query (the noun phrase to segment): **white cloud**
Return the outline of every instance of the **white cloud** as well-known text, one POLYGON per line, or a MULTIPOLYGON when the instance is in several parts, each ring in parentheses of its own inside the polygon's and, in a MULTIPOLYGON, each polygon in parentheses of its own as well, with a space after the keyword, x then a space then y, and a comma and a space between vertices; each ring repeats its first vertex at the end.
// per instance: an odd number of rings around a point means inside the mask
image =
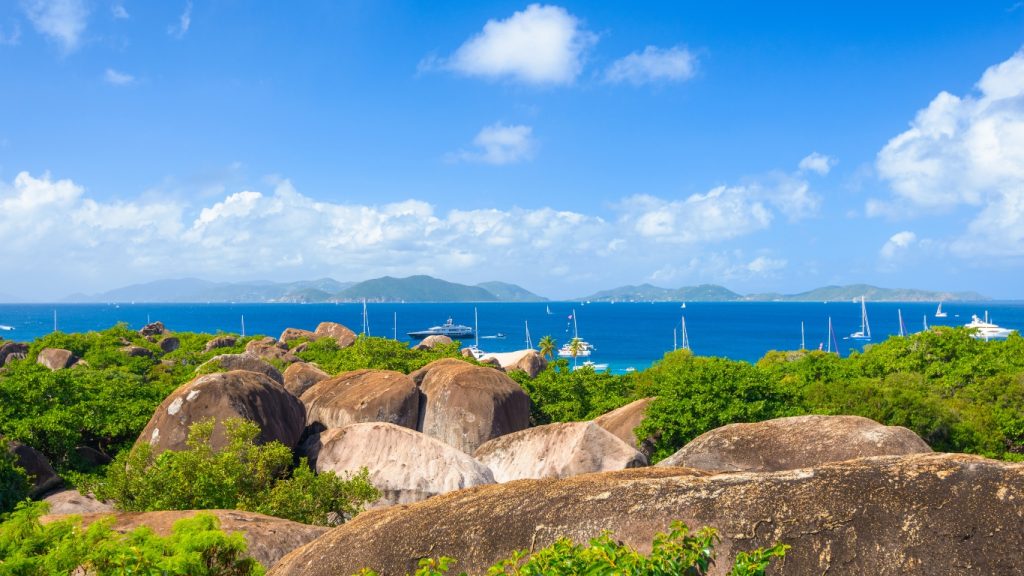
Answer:
MULTIPOLYGON (((909 129, 890 140, 879 153, 876 162, 879 175, 888 182, 895 195, 892 211, 914 212, 948 210, 960 206, 976 207, 978 211, 962 236, 951 243, 952 252, 965 257, 982 256, 1019 256, 1024 255, 1024 151, 1024 52, 1018 52, 1007 60, 986 70, 976 87, 977 93, 959 97, 943 91, 925 108, 918 112, 909 129)), ((882 203, 868 206, 868 212, 877 214, 882 203)))
POLYGON ((586 51, 598 40, 595 35, 583 29, 581 21, 561 7, 533 4, 504 20, 488 20, 482 31, 462 44, 451 57, 425 61, 422 67, 447 69, 466 75, 493 78, 509 78, 531 84, 571 84, 581 72, 586 51))
POLYGON ((884 244, 880 250, 880 254, 883 259, 890 260, 905 252, 909 248, 917 241, 917 236, 914 232, 908 231, 901 231, 891 236, 888 241, 884 244))
POLYGON ((746 264, 746 269, 753 274, 761 275, 765 275, 785 269, 788 263, 785 259, 775 259, 764 256, 760 256, 746 264))
POLYGON ((21 33, 20 27, 16 22, 12 27, 10 32, 6 32, 0 28, 0 46, 6 45, 7 46, 14 46, 19 44, 21 33))
POLYGON ((104 74, 104 80, 108 83, 117 86, 123 86, 131 84, 135 82, 135 77, 129 74, 120 72, 110 68, 107 68, 104 74))
POLYGON ((693 77, 696 72, 697 57, 684 47, 676 46, 665 50, 654 46, 648 46, 641 52, 634 52, 612 63, 605 73, 605 79, 610 82, 617 83, 627 82, 637 85, 655 82, 684 81, 693 77))
POLYGON ((37 31, 60 44, 65 53, 70 53, 78 48, 82 34, 85 30, 87 25, 88 10, 83 0, 22 0, 21 4, 26 16, 30 20, 37 31))
POLYGON ((834 158, 817 152, 813 152, 801 160, 799 164, 799 169, 804 172, 814 172, 820 175, 827 175, 837 162, 834 158))
POLYGON ((694 194, 683 200, 669 201, 645 195, 634 196, 626 199, 622 205, 625 213, 621 223, 642 237, 659 242, 685 244, 713 243, 748 234, 768 227, 772 219, 772 214, 762 202, 752 198, 747 188, 722 186, 703 194, 694 194))
POLYGON ((118 19, 129 19, 130 15, 122 3, 116 3, 111 6, 111 14, 113 18, 118 19))
POLYGON ((532 158, 536 146, 532 134, 532 127, 524 125, 505 125, 501 122, 482 128, 473 141, 476 150, 470 151, 462 151, 448 156, 448 160, 457 161, 478 162, 496 165, 512 164, 532 158))
POLYGON ((179 17, 178 22, 167 27, 168 34, 180 40, 189 31, 191 23, 191 16, 193 5, 191 0, 188 0, 183 11, 179 17))

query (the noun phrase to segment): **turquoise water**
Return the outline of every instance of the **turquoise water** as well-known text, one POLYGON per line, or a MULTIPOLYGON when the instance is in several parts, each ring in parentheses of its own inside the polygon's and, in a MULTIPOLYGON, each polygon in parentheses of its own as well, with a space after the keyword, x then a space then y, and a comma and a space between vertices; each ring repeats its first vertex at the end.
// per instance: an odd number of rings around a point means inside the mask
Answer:
MULTIPOLYGON (((550 335, 560 344, 572 337, 571 315, 576 312, 579 335, 597 348, 590 360, 609 364, 613 372, 645 368, 673 349, 673 328, 678 334, 683 315, 693 353, 754 362, 770 350, 793 350, 801 346, 801 321, 804 325, 806 348, 816 348, 827 341, 827 320, 831 316, 842 356, 869 343, 842 339, 860 328, 860 303, 691 302, 683 310, 678 303, 605 303, 554 302, 548 303, 474 303, 427 304, 367 303, 371 336, 393 337, 397 334, 398 340, 411 341, 405 333, 443 323, 450 315, 457 323, 473 325, 475 308, 479 317, 480 347, 487 352, 511 351, 525 347, 525 321, 535 344, 543 335, 550 335), (507 336, 503 339, 484 338, 501 332, 507 336)), ((287 327, 313 329, 321 321, 337 321, 359 332, 362 325, 362 304, 52 304, 0 305, 0 325, 14 326, 14 331, 0 331, 0 337, 28 341, 52 331, 54 310, 60 331, 77 332, 105 329, 121 321, 136 329, 150 321, 162 321, 171 331, 240 332, 243 316, 247 333, 277 336, 287 327)), ((929 325, 964 325, 974 313, 982 317, 987 309, 991 320, 1006 328, 1024 329, 1024 302, 945 303, 946 319, 934 318, 935 303, 867 303, 874 343, 899 332, 897 311, 901 309, 908 332, 921 331, 925 315, 929 325)))

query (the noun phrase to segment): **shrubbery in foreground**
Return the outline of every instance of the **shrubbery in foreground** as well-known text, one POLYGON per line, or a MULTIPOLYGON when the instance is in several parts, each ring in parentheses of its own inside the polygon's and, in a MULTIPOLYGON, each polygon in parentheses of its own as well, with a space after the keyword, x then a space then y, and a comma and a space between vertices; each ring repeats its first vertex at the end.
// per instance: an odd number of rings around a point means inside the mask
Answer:
MULTIPOLYGON (((714 529, 706 527, 691 535, 687 526, 679 521, 672 523, 670 533, 658 533, 654 539, 651 553, 645 556, 630 547, 614 540, 608 531, 590 541, 589 545, 578 545, 567 539, 563 538, 531 555, 524 551, 520 551, 490 567, 487 572, 488 576, 564 576, 589 575, 666 576, 704 576, 715 561, 714 545, 720 539, 714 529)), ((762 576, 773 558, 782 558, 789 547, 781 543, 770 548, 738 553, 728 576, 762 576)), ((453 558, 444 557, 437 559, 422 559, 414 576, 445 576, 456 562, 453 558)), ((364 569, 356 576, 378 576, 374 570, 364 569)))
POLYGON ((17 502, 27 497, 30 489, 30 484, 24 470, 17 465, 14 455, 7 451, 5 441, 0 437, 0 515, 13 510, 17 502))
POLYGON ((101 576, 118 574, 150 574, 208 576, 246 576, 263 574, 263 568, 258 562, 246 556, 247 545, 241 533, 228 535, 219 530, 217 517, 209 514, 201 514, 175 522, 170 537, 160 537, 144 526, 124 534, 112 530, 113 516, 96 521, 83 529, 80 517, 75 517, 42 525, 38 519, 47 509, 48 504, 24 502, 0 526, 0 576, 41 576, 53 574, 70 574, 80 567, 87 573, 101 576))

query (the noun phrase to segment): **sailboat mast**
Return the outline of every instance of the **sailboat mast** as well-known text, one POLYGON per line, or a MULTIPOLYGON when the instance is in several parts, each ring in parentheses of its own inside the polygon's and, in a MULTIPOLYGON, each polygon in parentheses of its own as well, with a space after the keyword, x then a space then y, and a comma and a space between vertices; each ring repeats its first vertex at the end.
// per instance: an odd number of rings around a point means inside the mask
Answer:
POLYGON ((678 349, 677 342, 677 332, 674 326, 673 328, 673 351, 675 351, 678 349))
POLYGON ((805 322, 801 321, 801 350, 805 350, 805 328, 804 323, 805 322))
POLYGON ((478 312, 476 307, 474 307, 474 324, 475 342, 475 346, 479 347, 479 339, 478 316, 478 312))
POLYGON ((394 338, 397 342, 397 310, 394 314, 393 335, 393 340, 394 338))
POLYGON ((241 315, 241 337, 245 338, 245 326, 244 315, 241 315))
POLYGON ((53 332, 57 332, 58 328, 57 319, 57 312, 55 308, 53 311, 53 332))
POLYGON ((864 335, 867 339, 871 338, 870 326, 866 310, 865 298, 862 294, 861 300, 862 308, 862 331, 864 335))
POLYGON ((899 332, 899 336, 902 337, 906 336, 905 335, 905 330, 904 323, 902 317, 901 309, 898 309, 899 332))
POLYGON ((685 316, 681 316, 681 344, 682 348, 686 349, 690 348, 688 340, 688 336, 685 323, 685 316))
POLYGON ((524 320, 525 327, 526 343, 528 349, 532 349, 533 348, 528 325, 528 320, 524 320))

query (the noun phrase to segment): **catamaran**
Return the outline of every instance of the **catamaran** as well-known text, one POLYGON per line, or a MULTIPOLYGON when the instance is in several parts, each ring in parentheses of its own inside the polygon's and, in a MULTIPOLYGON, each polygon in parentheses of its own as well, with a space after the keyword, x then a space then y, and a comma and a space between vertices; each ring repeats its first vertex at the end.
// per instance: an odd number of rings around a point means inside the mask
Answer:
POLYGON ((860 330, 849 335, 849 339, 860 340, 871 340, 871 333, 866 308, 865 299, 863 295, 861 298, 861 328, 860 330))
POLYGON ((949 315, 947 313, 942 311, 942 305, 941 300, 938 304, 937 311, 936 309, 935 316, 937 318, 945 318, 949 315))
POLYGON ((579 338, 575 309, 574 309, 571 317, 573 321, 574 335, 572 339, 561 347, 558 352, 558 356, 563 357, 589 357, 595 348, 589 343, 579 338), (575 354, 573 353, 575 347, 575 354))

